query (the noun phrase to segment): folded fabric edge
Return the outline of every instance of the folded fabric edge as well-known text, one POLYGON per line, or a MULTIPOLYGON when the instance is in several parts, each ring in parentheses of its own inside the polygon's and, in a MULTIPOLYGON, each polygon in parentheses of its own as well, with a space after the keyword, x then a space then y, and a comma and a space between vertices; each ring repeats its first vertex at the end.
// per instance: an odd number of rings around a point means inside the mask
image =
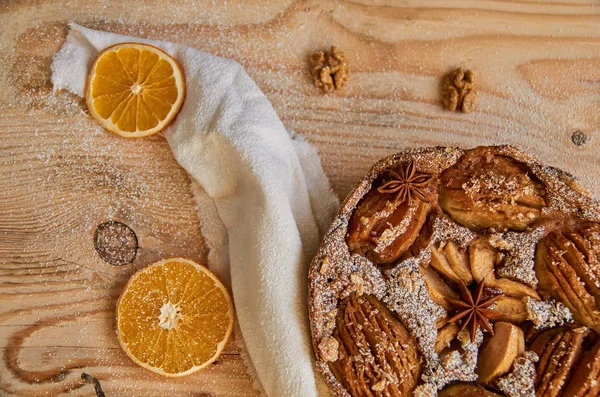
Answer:
POLYGON ((249 354, 238 322, 236 320, 234 327, 234 331, 236 344, 240 351, 240 355, 246 366, 248 375, 252 378, 254 388, 259 392, 262 397, 267 397, 267 395, 263 388, 256 370, 249 354))
POLYGON ((339 198, 331 186, 329 180, 322 166, 321 159, 315 147, 309 142, 292 130, 288 129, 295 150, 298 156, 304 175, 305 182, 307 186, 311 208, 319 230, 320 238, 322 238, 329 227, 332 220, 339 210, 340 204, 339 198))
POLYGON ((221 280, 231 293, 231 277, 229 265, 229 246, 227 230, 220 217, 213 199, 206 192, 197 181, 190 176, 190 185, 193 196, 195 202, 196 212, 200 222, 200 231, 208 250, 208 267, 221 280))
POLYGON ((54 92, 64 89, 80 97, 84 97, 86 80, 79 77, 82 76, 87 76, 90 65, 97 51, 78 29, 82 27, 72 22, 68 24, 69 31, 65 40, 59 50, 54 55, 52 59, 51 70, 51 81, 54 92))

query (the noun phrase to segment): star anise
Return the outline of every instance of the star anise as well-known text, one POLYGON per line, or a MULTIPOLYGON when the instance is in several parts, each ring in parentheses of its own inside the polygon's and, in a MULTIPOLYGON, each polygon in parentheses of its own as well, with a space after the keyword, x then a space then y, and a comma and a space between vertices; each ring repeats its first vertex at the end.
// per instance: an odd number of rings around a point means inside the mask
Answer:
POLYGON ((393 179, 384 184, 377 189, 379 193, 397 193, 395 200, 400 200, 400 202, 409 201, 415 196, 420 200, 424 202, 428 203, 432 200, 427 196, 423 190, 431 180, 432 176, 425 173, 417 172, 414 160, 411 160, 409 164, 404 165, 399 172, 391 170, 389 171, 393 179))
POLYGON ((490 298, 484 299, 483 293, 485 286, 485 282, 481 282, 472 293, 462 282, 459 284, 462 300, 458 300, 447 298, 447 301, 457 308, 457 314, 448 320, 449 324, 463 320, 460 332, 468 326, 470 334, 471 341, 474 342, 478 326, 479 325, 486 331, 493 335, 494 333, 489 320, 498 318, 502 316, 501 312, 489 308, 496 301, 505 294, 500 293, 490 298))

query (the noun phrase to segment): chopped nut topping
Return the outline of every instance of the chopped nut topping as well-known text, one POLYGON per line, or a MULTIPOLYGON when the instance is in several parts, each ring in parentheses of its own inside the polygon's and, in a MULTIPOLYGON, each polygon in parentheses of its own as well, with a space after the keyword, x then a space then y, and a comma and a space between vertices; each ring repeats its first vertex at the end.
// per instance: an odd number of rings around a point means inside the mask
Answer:
POLYGON ((320 273, 322 274, 326 274, 330 268, 330 264, 331 264, 328 257, 326 257, 322 260, 321 264, 320 273))
POLYGON ((333 362, 337 361, 339 353, 339 342, 335 338, 329 337, 324 337, 318 345, 321 356, 324 360, 329 362, 333 362))
POLYGON ((325 328, 328 330, 332 330, 335 328, 336 322, 337 309, 331 309, 327 314, 327 321, 325 324, 325 328))
POLYGON ((321 88, 326 93, 332 92, 335 89, 342 89, 346 84, 350 73, 350 69, 343 53, 338 47, 332 45, 330 54, 324 51, 317 51, 312 55, 310 60, 311 68, 311 73, 315 82, 315 86, 321 88))
POLYGON ((380 392, 384 390, 387 383, 387 381, 385 380, 381 380, 375 384, 371 387, 371 390, 380 392))
POLYGON ((465 113, 471 112, 474 109, 478 94, 475 85, 473 72, 470 70, 464 71, 460 68, 459 68, 446 76, 443 83, 443 105, 448 110, 453 111, 458 109, 465 113))
POLYGON ((364 291, 364 281, 362 277, 360 275, 353 273, 350 277, 355 289, 358 296, 362 295, 364 291))

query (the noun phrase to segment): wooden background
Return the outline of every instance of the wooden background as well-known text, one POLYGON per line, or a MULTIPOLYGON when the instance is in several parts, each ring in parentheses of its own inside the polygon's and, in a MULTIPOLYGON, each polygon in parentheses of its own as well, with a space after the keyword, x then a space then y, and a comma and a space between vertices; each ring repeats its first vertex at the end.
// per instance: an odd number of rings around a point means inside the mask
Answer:
POLYGON ((261 1, 257 0, 171 1, 68 1, 0 0, 0 365, 0 395, 94 395, 93 388, 78 379, 83 371, 100 379, 107 396, 164 396, 168 395, 229 396, 256 395, 237 346, 231 342, 224 355, 212 367, 186 378, 166 379, 138 368, 120 351, 113 329, 114 303, 125 281, 137 269, 159 258, 176 255, 203 261, 207 253, 200 232, 187 176, 174 160, 163 136, 134 140, 121 139, 102 130, 87 114, 78 100, 64 93, 53 95, 49 78, 51 57, 66 37, 66 23, 71 20, 92 28, 178 42, 239 61, 268 96, 284 123, 311 141, 320 152, 325 169, 336 192, 343 197, 374 161, 395 151, 413 146, 512 143, 536 154, 546 162, 578 175, 596 196, 600 196, 600 4, 599 0, 513 1, 490 0, 414 1, 261 1), (98 223, 116 219, 131 226, 139 238, 141 249, 133 265, 114 267, 102 261, 93 249, 92 235, 98 223), (353 72, 346 90, 325 96, 313 87, 306 67, 309 53, 335 44, 343 48, 353 72), (443 110, 440 105, 440 77, 458 66, 474 69, 481 94, 477 110, 467 115, 443 110), (570 136, 577 130, 588 138, 582 146, 574 145, 570 136))

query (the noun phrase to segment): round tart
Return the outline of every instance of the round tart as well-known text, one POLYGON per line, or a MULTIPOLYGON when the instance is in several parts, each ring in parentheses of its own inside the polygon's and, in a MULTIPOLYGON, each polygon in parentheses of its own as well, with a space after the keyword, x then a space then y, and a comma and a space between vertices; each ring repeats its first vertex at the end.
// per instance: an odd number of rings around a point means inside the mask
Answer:
POLYGON ((598 396, 600 388, 600 205, 575 178, 509 145, 464 150, 452 147, 417 149, 393 155, 378 162, 348 196, 329 229, 311 265, 309 273, 309 314, 317 367, 335 396, 508 396, 512 397, 555 396, 598 396))

